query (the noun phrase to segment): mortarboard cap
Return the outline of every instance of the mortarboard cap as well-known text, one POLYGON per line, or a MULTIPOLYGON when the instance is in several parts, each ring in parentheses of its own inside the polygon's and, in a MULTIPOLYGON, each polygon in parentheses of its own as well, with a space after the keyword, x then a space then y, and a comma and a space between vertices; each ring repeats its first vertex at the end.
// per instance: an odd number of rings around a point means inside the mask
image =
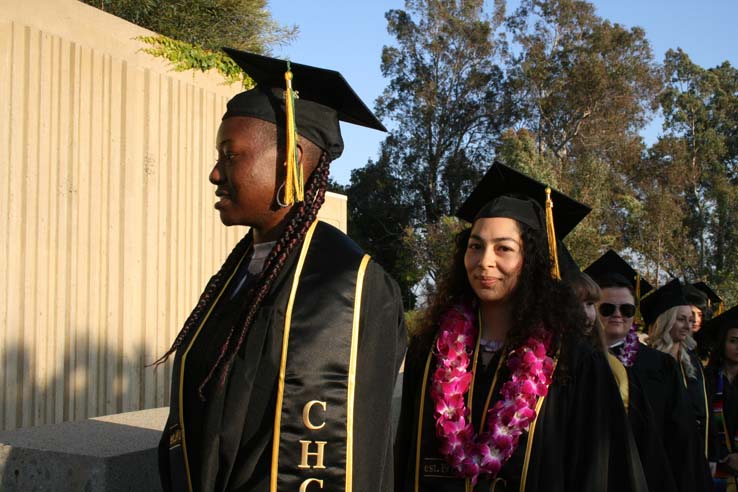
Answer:
MULTIPOLYGON (((506 217, 515 219, 539 230, 546 230, 546 223, 543 212, 546 206, 546 185, 497 161, 495 161, 457 212, 456 217, 472 223, 477 217, 506 217)), ((553 218, 557 238, 562 239, 573 230, 575 226, 585 218, 592 209, 557 191, 552 189, 551 196, 553 203, 553 218)))
POLYGON ((702 330, 709 331, 714 333, 720 330, 726 330, 732 328, 738 328, 738 305, 737 305, 719 315, 704 323, 702 330))
POLYGON ((559 266, 562 280, 567 281, 574 278, 581 273, 581 270, 568 249, 561 240, 560 242, 559 240, 557 248, 559 266))
POLYGON ((678 279, 674 279, 642 299, 640 306, 643 317, 646 325, 652 325, 661 314, 674 307, 679 306, 690 305, 684 297, 682 285, 678 279))
MULTIPOLYGON (((339 72, 291 62, 289 68, 292 73, 292 86, 296 93, 294 116, 297 133, 311 141, 328 154, 332 160, 338 158, 344 149, 338 120, 382 131, 387 130, 358 96, 339 72)), ((285 99, 285 72, 288 72, 288 61, 228 48, 223 49, 254 81, 256 88, 237 94, 229 101, 223 119, 235 116, 250 116, 281 125, 286 119, 285 99)))
POLYGON ((599 283, 605 276, 616 274, 621 276, 630 283, 634 290, 639 291, 640 297, 644 296, 654 288, 644 279, 620 256, 614 250, 610 249, 604 254, 590 265, 584 270, 595 282, 599 283), (640 281, 640 289, 638 286, 638 281, 640 281))
POLYGON ((716 309, 723 303, 723 299, 711 288, 704 282, 697 282, 692 284, 693 287, 704 293, 708 301, 708 305, 714 309, 716 309))
POLYGON ((706 294, 702 291, 690 284, 683 284, 683 293, 685 298, 690 305, 696 306, 702 309, 706 308, 708 303, 708 298, 706 294))

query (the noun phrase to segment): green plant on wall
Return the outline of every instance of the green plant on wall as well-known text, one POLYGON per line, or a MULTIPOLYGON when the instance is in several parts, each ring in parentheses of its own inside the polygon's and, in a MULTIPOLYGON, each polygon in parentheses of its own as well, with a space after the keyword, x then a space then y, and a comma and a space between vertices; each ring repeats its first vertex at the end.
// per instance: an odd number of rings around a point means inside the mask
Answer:
POLYGON ((208 50, 196 45, 161 35, 143 36, 137 38, 149 46, 141 51, 154 56, 163 58, 172 63, 174 70, 180 72, 190 70, 196 70, 204 72, 214 69, 223 75, 228 83, 243 81, 244 87, 252 87, 252 82, 235 62, 223 52, 208 50))
POLYGON ((220 49, 225 46, 257 53, 268 54, 272 48, 286 44, 294 39, 298 31, 296 26, 282 26, 274 21, 268 9, 266 0, 81 0, 86 3, 157 33, 139 38, 145 45, 142 51, 168 60, 176 71, 198 70, 203 71, 214 69, 221 73, 229 83, 243 81, 248 88, 251 83, 240 70, 220 49))

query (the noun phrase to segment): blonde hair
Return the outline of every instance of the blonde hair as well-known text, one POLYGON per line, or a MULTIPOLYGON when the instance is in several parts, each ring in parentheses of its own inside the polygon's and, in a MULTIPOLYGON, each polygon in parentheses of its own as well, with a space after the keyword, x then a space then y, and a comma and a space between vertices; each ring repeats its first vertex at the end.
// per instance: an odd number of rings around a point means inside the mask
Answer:
MULTIPOLYGON (((674 345, 670 332, 676 321, 678 312, 680 306, 675 306, 660 314, 654 323, 649 326, 647 344, 658 350, 669 354, 674 345)), ((678 360, 684 368, 689 379, 696 379, 697 372, 690 359, 688 351, 693 350, 697 345, 690 332, 686 337, 682 343, 682 348, 679 352, 678 360)))

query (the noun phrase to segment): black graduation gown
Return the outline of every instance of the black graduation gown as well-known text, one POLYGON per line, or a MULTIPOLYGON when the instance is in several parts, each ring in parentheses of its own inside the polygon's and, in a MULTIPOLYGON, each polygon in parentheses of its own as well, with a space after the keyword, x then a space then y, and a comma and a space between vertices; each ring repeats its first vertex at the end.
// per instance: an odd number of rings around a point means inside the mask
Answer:
MULTIPOLYGON (((637 447, 642 466, 650 492, 673 492, 677 489, 663 443, 662 436, 658 431, 653 412, 647 400, 637 373, 631 368, 626 368, 628 384, 628 418, 637 447)), ((624 345, 610 348, 611 353, 616 356, 620 355, 624 345)), ((639 348, 646 347, 641 344, 639 348)))
MULTIPOLYGON (((709 330, 701 329, 692 335, 697 344, 695 351, 701 360, 705 361, 709 360, 710 352, 715 345, 717 333, 718 330, 709 330)), ((703 320, 703 327, 706 322, 706 320, 703 320)))
MULTIPOLYGON (((197 397, 197 389, 213 363, 232 323, 240 317, 246 308, 247 289, 242 289, 234 300, 230 300, 227 288, 188 354, 182 385, 182 411, 186 433, 187 454, 194 491, 269 491, 272 466, 272 448, 278 383, 286 310, 299 253, 298 247, 288 260, 258 312, 222 388, 215 383, 208 385, 205 403, 197 397)), ((354 450, 352 481, 355 490, 369 491, 390 490, 392 486, 392 469, 391 402, 393 385, 404 354, 406 342, 401 296, 396 284, 379 265, 370 261, 366 267, 361 298, 353 428, 354 450)), ((359 248, 339 230, 320 222, 312 238, 316 248, 328 249, 323 258, 340 257, 344 248, 359 248)), ((172 483, 169 457, 170 437, 166 429, 159 446, 161 482, 165 490, 178 490, 181 486, 172 483)), ((351 330, 351 326, 336 325, 327 319, 307 319, 318 330, 351 330)), ((311 275, 324 276, 327 283, 340 274, 329 263, 311 275)), ((318 288, 311 299, 316 303, 331 303, 332 298, 322 296, 318 288)), ((337 376, 331 372, 311 376, 315 381, 328 381, 337 376)), ((182 354, 180 349, 175 356, 173 371, 178 375, 182 354)), ((319 346, 314 354, 306 354, 317 360, 328 357, 319 346)), ((172 400, 178 397, 179 390, 173 377, 172 400)), ((178 421, 178 416, 171 412, 167 428, 178 421)), ((326 482, 324 490, 344 490, 326 482)), ((299 461, 300 443, 295 442, 297 457, 299 461)), ((284 434, 282 439, 298 438, 284 434)))
POLYGON ((685 492, 692 492, 706 490, 705 471, 706 462, 700 454, 695 421, 679 368, 673 357, 645 345, 640 345, 634 363, 630 368, 639 382, 643 393, 653 413, 656 433, 661 438, 677 490, 685 492))
MULTIPOLYGON (((585 343, 576 341, 563 348, 554 378, 532 431, 521 436, 515 451, 498 475, 495 492, 518 491, 524 478, 526 492, 587 491, 647 491, 645 481, 618 389, 604 355, 585 343), (523 476, 526 449, 530 444, 530 455, 527 473, 523 476)), ((438 443, 435 437, 432 409, 426 400, 420 453, 417 449, 420 396, 427 354, 417 354, 411 347, 406 360, 403 401, 395 451, 396 463, 395 491, 453 492, 465 490, 465 481, 454 476, 438 452, 438 443), (415 489, 416 460, 420 463, 417 472, 420 481, 415 489)), ((497 354, 484 370, 479 367, 475 380, 472 412, 474 425, 478 431, 484 403, 499 359, 497 354)), ((504 365, 494 387, 490 409, 499 398, 499 390, 510 377, 504 365)), ((475 490, 484 491, 491 490, 491 481, 481 478, 475 490)))
POLYGON ((695 418, 698 434, 698 443, 703 454, 707 454, 709 423, 709 416, 711 409, 708 403, 707 392, 705 384, 705 379, 701 361, 697 353, 693 351, 687 353, 696 372, 696 378, 689 378, 684 367, 681 367, 683 379, 686 383, 687 396, 695 418))
MULTIPOLYGON (((732 442, 738 427, 738 378, 731 383, 725 377, 723 392, 723 414, 727 431, 728 440, 732 442)), ((724 435, 719 434, 724 430, 711 411, 711 422, 709 450, 709 462, 719 462, 725 459, 725 457, 733 451, 729 448, 724 435)), ((705 377, 708 395, 711 406, 715 403, 717 395, 718 379, 718 370, 713 367, 708 367, 705 371, 705 377)))

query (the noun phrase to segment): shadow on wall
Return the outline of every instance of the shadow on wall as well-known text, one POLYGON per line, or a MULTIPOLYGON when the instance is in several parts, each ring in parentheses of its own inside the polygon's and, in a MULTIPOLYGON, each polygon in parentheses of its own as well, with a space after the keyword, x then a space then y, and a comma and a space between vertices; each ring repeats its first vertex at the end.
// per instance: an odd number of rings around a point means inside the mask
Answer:
POLYGON ((0 349, 0 366, 3 370, 0 413, 0 431, 40 425, 82 420, 93 417, 159 407, 168 405, 171 365, 170 361, 156 368, 147 366, 161 354, 147 353, 144 347, 139 345, 132 350, 120 350, 119 345, 113 346, 79 335, 73 339, 77 346, 71 346, 69 339, 63 347, 63 355, 58 358, 41 350, 51 350, 52 344, 40 343, 36 351, 22 346, 5 346, 0 349))

